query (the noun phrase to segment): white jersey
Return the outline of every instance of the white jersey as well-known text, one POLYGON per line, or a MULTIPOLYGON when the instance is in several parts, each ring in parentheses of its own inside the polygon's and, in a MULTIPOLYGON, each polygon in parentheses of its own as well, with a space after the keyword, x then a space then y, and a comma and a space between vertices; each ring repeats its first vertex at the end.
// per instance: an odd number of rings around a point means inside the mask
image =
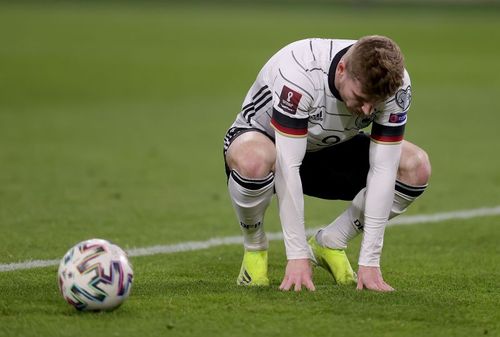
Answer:
POLYGON ((355 40, 321 39, 306 39, 289 44, 279 51, 264 65, 246 96, 241 110, 232 126, 239 128, 257 128, 276 140, 277 154, 275 186, 279 201, 280 217, 283 229, 288 259, 307 258, 309 253, 305 236, 304 223, 303 198, 299 172, 299 168, 306 151, 316 151, 329 146, 333 146, 354 137, 362 129, 372 124, 370 152, 370 171, 368 175, 364 215, 365 225, 359 265, 378 266, 382 247, 384 230, 392 203, 396 173, 407 115, 411 100, 410 78, 405 69, 403 84, 392 97, 375 107, 373 114, 369 117, 356 116, 349 112, 334 85, 335 73, 338 63, 355 40), (390 144, 398 144, 398 146, 386 146, 390 144))
POLYGON ((241 111, 232 126, 244 128, 251 127, 258 128, 274 139, 274 128, 285 134, 296 136, 307 134, 307 151, 313 151, 340 143, 353 137, 362 129, 368 126, 373 122, 377 124, 377 130, 372 130, 372 136, 383 142, 401 141, 407 112, 411 101, 410 77, 405 70, 404 83, 394 96, 378 106, 370 117, 355 116, 348 111, 333 84, 336 66, 349 47, 357 41, 353 40, 307 39, 292 43, 280 50, 265 64, 245 98, 241 111), (385 125, 392 128, 383 130, 385 125), (395 131, 393 126, 401 126, 395 131), (274 117, 273 127, 270 123, 274 117))

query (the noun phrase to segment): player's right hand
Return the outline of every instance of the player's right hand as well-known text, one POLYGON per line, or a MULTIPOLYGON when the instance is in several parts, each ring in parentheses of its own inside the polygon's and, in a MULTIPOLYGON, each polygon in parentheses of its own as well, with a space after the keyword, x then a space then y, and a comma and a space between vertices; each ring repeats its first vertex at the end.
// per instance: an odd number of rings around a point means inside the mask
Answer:
POLYGON ((315 291, 315 287, 312 281, 312 267, 309 259, 296 259, 292 260, 288 260, 284 278, 279 288, 280 290, 287 291, 292 289, 296 291, 301 291, 303 284, 309 291, 315 291))
POLYGON ((383 280, 381 271, 379 267, 375 267, 365 266, 360 265, 358 270, 357 279, 358 277, 357 289, 360 290, 365 289, 377 291, 381 292, 385 292, 394 291, 395 289, 393 288, 383 280))

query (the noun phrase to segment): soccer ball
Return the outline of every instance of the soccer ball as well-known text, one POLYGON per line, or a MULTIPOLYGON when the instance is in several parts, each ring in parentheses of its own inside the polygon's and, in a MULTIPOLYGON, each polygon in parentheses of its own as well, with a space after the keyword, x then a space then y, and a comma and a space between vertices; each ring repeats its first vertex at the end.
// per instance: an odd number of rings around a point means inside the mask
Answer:
POLYGON ((118 246, 102 239, 91 239, 77 244, 66 253, 60 263, 58 271, 58 280, 60 292, 66 301, 78 310, 84 311, 113 310, 122 304, 129 296, 133 279, 133 270, 125 252, 118 246))

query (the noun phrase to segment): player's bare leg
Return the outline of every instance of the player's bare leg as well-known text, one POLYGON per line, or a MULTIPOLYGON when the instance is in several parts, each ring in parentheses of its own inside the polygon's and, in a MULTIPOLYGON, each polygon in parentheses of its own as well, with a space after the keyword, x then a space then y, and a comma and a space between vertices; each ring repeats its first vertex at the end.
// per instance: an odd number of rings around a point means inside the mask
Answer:
POLYGON ((226 155, 226 161, 231 171, 228 181, 228 187, 230 196, 243 233, 245 253, 237 283, 241 285, 250 285, 265 286, 269 284, 267 276, 267 255, 268 243, 263 226, 264 214, 273 196, 274 176, 273 172, 276 155, 274 143, 267 137, 260 132, 250 131, 237 137, 228 148, 226 155))
POLYGON ((231 170, 236 170, 242 175, 252 179, 257 179, 266 177, 269 173, 274 171, 274 167, 276 159, 276 151, 274 143, 265 135, 256 131, 250 131, 244 133, 235 139, 228 148, 226 155, 226 160, 228 165, 231 170))
POLYGON ((427 185, 431 175, 431 166, 429 158, 426 152, 411 142, 403 141, 403 147, 398 171, 397 180, 411 186, 422 186, 427 185))
MULTIPOLYGON (((413 201, 424 192, 431 174, 431 166, 428 156, 425 151, 410 142, 404 141, 397 177, 394 200, 389 219, 391 219, 404 212, 413 201)), ((364 217, 364 213, 365 189, 362 189, 353 200, 349 208, 329 225, 318 233, 315 238, 321 246, 341 250, 346 249, 349 241, 363 231, 364 217)), ((379 267, 366 267, 360 266, 358 273, 358 289, 365 288, 380 291, 390 291, 394 289, 383 281, 382 275, 379 267)))

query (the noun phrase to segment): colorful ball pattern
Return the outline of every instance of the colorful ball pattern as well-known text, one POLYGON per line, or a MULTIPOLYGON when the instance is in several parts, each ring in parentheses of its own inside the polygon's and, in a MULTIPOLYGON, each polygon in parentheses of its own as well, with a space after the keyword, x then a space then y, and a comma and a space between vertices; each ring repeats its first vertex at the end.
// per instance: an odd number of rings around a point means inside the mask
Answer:
POLYGON ((133 270, 126 253, 118 246, 102 239, 91 239, 77 244, 66 253, 59 265, 58 276, 59 289, 64 299, 78 310, 83 311, 113 310, 120 306, 129 296, 133 280, 133 270))

